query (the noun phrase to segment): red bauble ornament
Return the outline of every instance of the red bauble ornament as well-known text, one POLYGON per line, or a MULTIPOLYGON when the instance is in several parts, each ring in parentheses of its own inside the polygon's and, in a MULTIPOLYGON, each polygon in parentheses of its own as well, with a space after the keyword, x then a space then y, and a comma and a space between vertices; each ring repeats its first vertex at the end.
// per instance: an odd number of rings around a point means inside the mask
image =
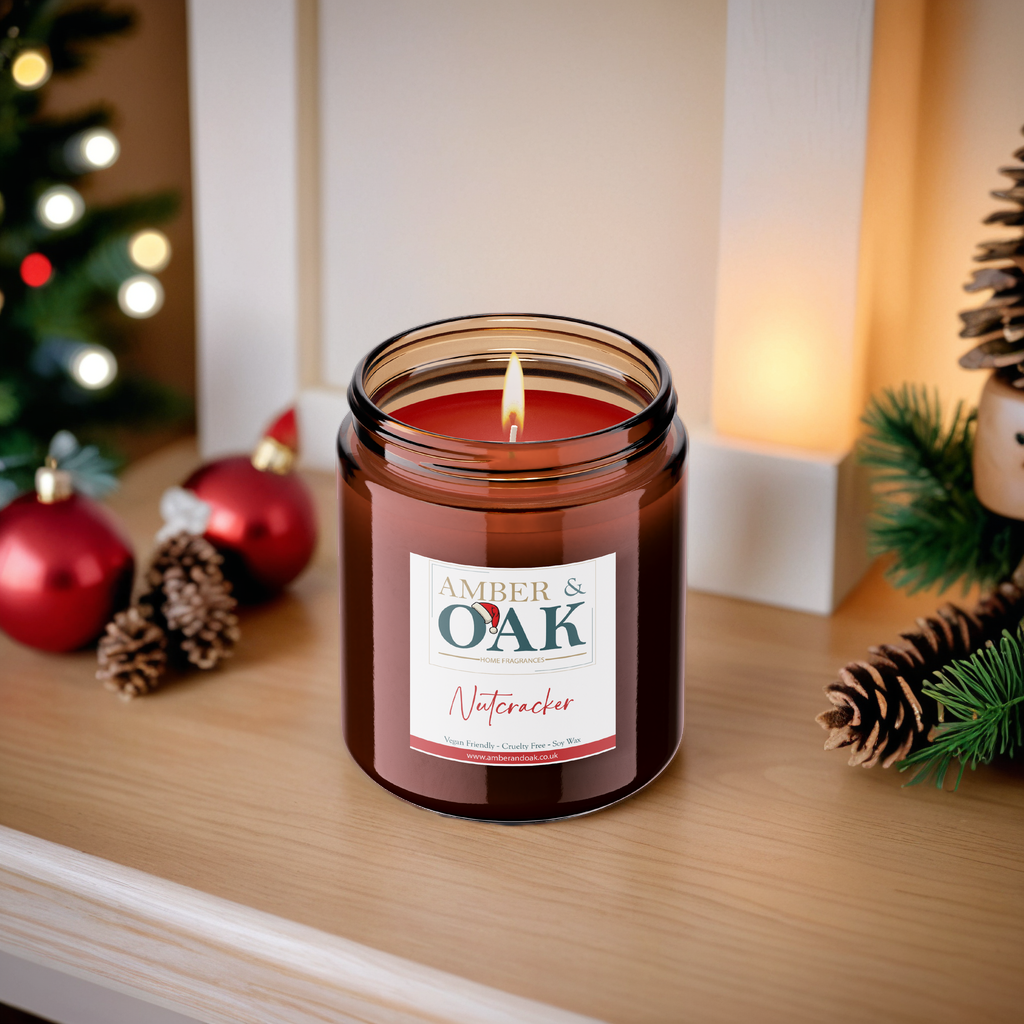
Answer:
POLYGON ((129 603, 135 562, 128 542, 112 514, 82 495, 59 496, 47 504, 32 492, 17 499, 0 511, 0 629, 26 645, 50 651, 71 651, 91 643, 101 632, 113 613, 129 603))
POLYGON ((293 411, 289 410, 271 426, 251 457, 239 456, 225 458, 203 465, 183 485, 211 507, 210 519, 204 535, 225 557, 224 572, 241 601, 259 601, 277 592, 298 576, 311 559, 317 540, 317 521, 312 497, 304 481, 291 469, 297 445, 293 411))

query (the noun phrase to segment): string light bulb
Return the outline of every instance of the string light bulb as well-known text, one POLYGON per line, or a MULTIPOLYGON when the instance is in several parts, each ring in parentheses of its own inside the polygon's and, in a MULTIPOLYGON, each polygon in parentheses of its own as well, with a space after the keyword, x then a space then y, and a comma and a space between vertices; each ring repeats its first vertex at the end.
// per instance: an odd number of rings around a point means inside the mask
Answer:
POLYGON ((118 302, 121 309, 126 315, 138 319, 150 317, 159 311, 164 301, 164 290, 159 280, 148 274, 139 274, 125 280, 121 285, 118 292, 118 302))
POLYGON ((36 209, 37 216, 41 223, 53 229, 59 229, 71 226, 81 218, 85 209, 84 201, 77 191, 67 185, 58 185, 46 190, 38 199, 36 209))
POLYGON ((120 153, 120 144, 115 135, 106 128, 92 128, 74 135, 67 140, 64 149, 65 160, 72 170, 83 172, 108 168, 116 162, 120 153))
POLYGON ((44 85, 51 75, 52 67, 47 53, 43 49, 29 48, 21 51, 12 62, 11 71, 15 84, 23 90, 35 90, 44 85))
POLYGON ((31 287, 40 287, 46 284, 52 275, 52 263, 43 253, 31 253, 22 260, 20 267, 20 275, 25 284, 31 287))
POLYGON ((109 385, 116 377, 118 368, 115 356, 105 347, 97 345, 83 345, 77 349, 70 362, 69 371, 76 383, 87 390, 99 390, 109 385))
POLYGON ((170 260, 172 252, 170 242, 164 233, 155 229, 144 229, 131 236, 128 243, 128 250, 130 258, 140 269, 154 273, 165 269, 170 260))

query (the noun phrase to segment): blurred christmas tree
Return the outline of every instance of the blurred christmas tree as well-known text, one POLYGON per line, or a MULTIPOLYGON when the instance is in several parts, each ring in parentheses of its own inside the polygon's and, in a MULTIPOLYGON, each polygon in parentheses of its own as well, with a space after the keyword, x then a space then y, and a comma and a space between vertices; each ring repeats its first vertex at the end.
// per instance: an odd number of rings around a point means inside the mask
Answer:
POLYGON ((164 296, 156 276, 171 258, 167 237, 151 226, 169 218, 178 206, 173 192, 132 198, 114 205, 88 206, 75 187, 83 177, 113 165, 120 147, 109 127, 111 111, 97 106, 70 117, 54 118, 42 113, 42 99, 51 76, 69 75, 86 65, 91 44, 126 32, 134 22, 131 14, 99 3, 70 3, 65 0, 0 0, 0 472, 28 484, 29 469, 38 465, 53 434, 67 428, 84 437, 102 438, 104 426, 139 424, 172 418, 188 411, 184 400, 157 383, 119 370, 116 353, 124 351, 131 319, 157 314, 164 296))

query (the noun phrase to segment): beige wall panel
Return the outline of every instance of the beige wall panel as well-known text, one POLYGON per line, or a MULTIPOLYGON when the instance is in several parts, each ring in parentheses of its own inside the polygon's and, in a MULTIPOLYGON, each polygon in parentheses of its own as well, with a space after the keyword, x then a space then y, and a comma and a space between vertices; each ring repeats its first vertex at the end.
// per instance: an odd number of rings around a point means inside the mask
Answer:
POLYGON ((358 357, 391 334, 426 321, 469 313, 507 311, 550 312, 604 322, 641 338, 662 351, 672 365, 683 415, 690 422, 707 419, 710 391, 725 57, 725 0, 633 0, 507 0, 496 4, 462 0, 324 0, 320 9, 324 241, 324 383, 344 388, 358 357))
POLYGON ((720 248, 715 343, 714 426, 723 435, 823 451, 840 452, 850 445, 859 408, 858 380, 864 358, 856 343, 855 319, 872 43, 873 2, 866 0, 730 0, 729 11, 720 248))
POLYGON ((188 8, 193 167, 195 186, 199 356, 199 424, 204 455, 249 449, 273 414, 295 401, 299 385, 298 142, 298 60, 296 7, 293 0, 190 0, 188 8))
POLYGON ((1007 185, 996 169, 1011 162, 1011 154, 1021 143, 1020 129, 1024 119, 1024 4, 1018 0, 929 0, 926 6, 913 202, 913 220, 908 309, 895 322, 897 327, 873 338, 868 380, 872 389, 906 380, 937 385, 948 404, 961 397, 975 402, 987 375, 958 368, 957 359, 971 345, 959 337, 958 311, 980 303, 980 297, 966 294, 961 288, 977 265, 972 260, 978 241, 1001 236, 1002 231, 979 222, 1001 204, 989 197, 989 190, 1007 185))
POLYGON ((915 203, 917 188, 918 131, 928 0, 876 0, 862 225, 857 320, 858 342, 867 353, 863 377, 857 381, 856 396, 858 408, 881 381, 900 380, 912 322, 912 303, 914 279, 915 203))

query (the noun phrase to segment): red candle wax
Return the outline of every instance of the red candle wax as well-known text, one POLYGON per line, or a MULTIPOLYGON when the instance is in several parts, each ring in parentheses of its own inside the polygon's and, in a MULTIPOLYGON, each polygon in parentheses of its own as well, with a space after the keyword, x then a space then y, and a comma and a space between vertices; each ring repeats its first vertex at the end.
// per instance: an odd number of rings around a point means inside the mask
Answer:
MULTIPOLYGON (((495 390, 479 390, 434 398, 414 403, 392 412, 395 418, 419 429, 448 436, 481 441, 508 441, 508 428, 503 428, 501 413, 502 392, 495 390)), ((612 404, 585 396, 542 390, 526 390, 526 412, 524 426, 518 431, 517 442, 557 440, 595 432, 618 424, 633 415, 631 411, 612 404)))

